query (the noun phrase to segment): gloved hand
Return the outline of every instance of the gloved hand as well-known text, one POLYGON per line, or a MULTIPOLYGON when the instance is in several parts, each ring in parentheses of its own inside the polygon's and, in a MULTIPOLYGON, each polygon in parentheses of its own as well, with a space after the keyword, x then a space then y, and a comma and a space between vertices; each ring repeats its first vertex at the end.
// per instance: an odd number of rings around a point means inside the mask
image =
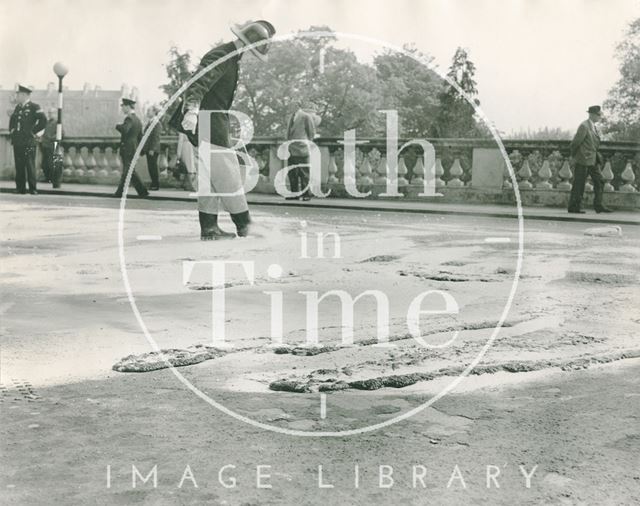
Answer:
POLYGON ((188 110, 185 114, 182 121, 181 125, 184 130, 190 132, 195 133, 196 128, 198 119, 198 113, 193 110, 188 110))

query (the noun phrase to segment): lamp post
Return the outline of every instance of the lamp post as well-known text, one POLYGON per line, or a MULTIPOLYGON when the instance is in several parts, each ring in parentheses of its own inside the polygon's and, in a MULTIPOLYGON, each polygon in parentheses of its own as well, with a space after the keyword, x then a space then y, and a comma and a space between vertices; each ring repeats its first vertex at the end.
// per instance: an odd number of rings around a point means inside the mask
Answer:
POLYGON ((62 118, 63 96, 63 78, 68 72, 68 68, 60 62, 56 62, 53 67, 54 72, 58 78, 58 108, 56 134, 56 139, 54 147, 53 170, 52 184, 54 188, 60 188, 63 169, 63 151, 61 142, 62 140, 62 118))

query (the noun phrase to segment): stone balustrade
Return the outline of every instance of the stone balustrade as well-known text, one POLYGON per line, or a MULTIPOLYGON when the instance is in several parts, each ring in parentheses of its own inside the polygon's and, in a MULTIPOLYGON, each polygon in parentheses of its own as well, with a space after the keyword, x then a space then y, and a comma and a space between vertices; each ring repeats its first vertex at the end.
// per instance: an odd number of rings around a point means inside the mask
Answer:
MULTIPOLYGON (((428 139, 435 148, 436 189, 443 201, 515 203, 513 185, 505 163, 495 142, 481 139, 428 139)), ((516 177, 522 200, 525 205, 565 205, 571 188, 573 173, 568 141, 539 141, 505 140, 504 144, 516 177)), ((63 182, 116 184, 122 171, 117 138, 78 138, 64 139, 64 165, 63 182)), ((600 151, 604 160, 603 175, 606 182, 605 191, 610 205, 628 208, 640 208, 639 178, 640 174, 640 143, 603 142, 600 151)), ((355 161, 355 187, 362 192, 371 192, 371 198, 375 198, 386 189, 387 172, 386 143, 384 139, 359 139, 356 146, 355 161)), ((331 188, 333 196, 349 196, 345 189, 343 140, 332 138, 320 138, 315 140, 321 152, 322 180, 325 187, 331 188)), ((253 139, 247 150, 259 166, 260 178, 254 192, 275 192, 273 184, 276 173, 287 164, 276 155, 282 139, 253 139)), ((420 146, 410 145, 401 152, 398 164, 398 188, 407 198, 417 198, 424 188, 425 162, 420 146)), ((173 136, 162 136, 161 151, 158 161, 162 187, 176 187, 181 184, 173 175, 177 159, 177 138, 173 136)), ((6 134, 0 134, 0 168, 5 179, 13 177, 13 158, 6 134)), ((143 179, 148 180, 145 157, 141 157, 136 168, 143 179)), ((588 181, 586 191, 588 201, 593 186, 588 181)))

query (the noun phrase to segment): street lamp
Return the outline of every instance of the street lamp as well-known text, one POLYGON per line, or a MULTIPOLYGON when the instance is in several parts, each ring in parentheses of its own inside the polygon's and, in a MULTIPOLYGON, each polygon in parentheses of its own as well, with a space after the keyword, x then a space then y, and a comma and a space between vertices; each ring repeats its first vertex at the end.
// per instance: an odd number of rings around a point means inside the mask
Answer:
POLYGON ((61 142, 62 140, 62 118, 63 96, 63 78, 68 72, 68 68, 60 62, 56 62, 53 67, 54 72, 58 78, 58 108, 56 132, 56 139, 54 147, 53 172, 52 183, 54 188, 60 188, 63 169, 63 151, 61 142))

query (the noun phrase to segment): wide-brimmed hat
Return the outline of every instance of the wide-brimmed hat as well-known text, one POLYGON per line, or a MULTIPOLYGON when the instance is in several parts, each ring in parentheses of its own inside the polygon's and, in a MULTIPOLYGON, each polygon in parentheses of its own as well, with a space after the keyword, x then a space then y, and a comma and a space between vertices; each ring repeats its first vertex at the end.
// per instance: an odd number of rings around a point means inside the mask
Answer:
POLYGON ((131 99, 123 98, 122 97, 121 104, 121 105, 125 106, 134 107, 136 103, 136 101, 131 99))
MULTIPOLYGON (((272 24, 264 20, 261 20, 253 22, 249 22, 244 25, 235 25, 231 27, 231 31, 244 43, 249 46, 258 42, 270 39, 275 35, 276 31, 272 24)), ((250 48, 251 52, 262 61, 267 61, 267 55, 269 48, 269 43, 265 43, 250 48)))
POLYGON ((600 114, 602 113, 601 106, 599 105, 593 105, 588 108, 587 112, 591 114, 600 114))

